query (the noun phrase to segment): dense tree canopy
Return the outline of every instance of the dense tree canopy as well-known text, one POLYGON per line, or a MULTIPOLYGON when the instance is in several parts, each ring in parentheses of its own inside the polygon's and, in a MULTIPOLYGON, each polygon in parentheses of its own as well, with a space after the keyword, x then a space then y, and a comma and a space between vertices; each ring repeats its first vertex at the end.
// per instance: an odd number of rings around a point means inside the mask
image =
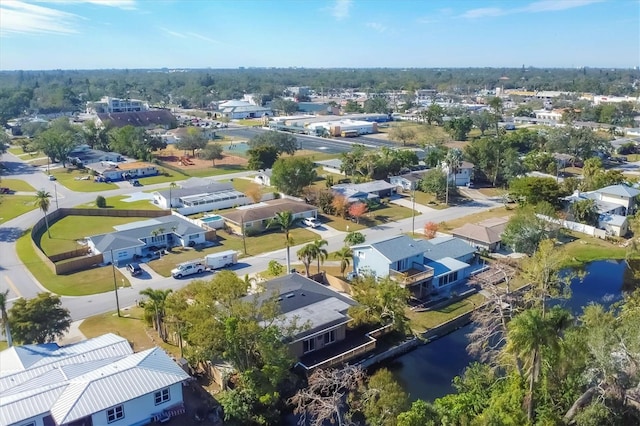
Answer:
POLYGON ((9 309, 8 316, 9 323, 14 341, 23 344, 46 343, 51 342, 63 336, 69 328, 71 324, 71 319, 69 311, 63 307, 59 296, 48 293, 39 293, 35 298, 31 299, 20 298, 14 302, 13 306, 9 309))
POLYGON ((271 182, 277 189, 289 195, 301 195, 303 189, 314 182, 317 177, 314 164, 309 158, 301 157, 292 157, 290 158, 280 158, 273 164, 271 182))

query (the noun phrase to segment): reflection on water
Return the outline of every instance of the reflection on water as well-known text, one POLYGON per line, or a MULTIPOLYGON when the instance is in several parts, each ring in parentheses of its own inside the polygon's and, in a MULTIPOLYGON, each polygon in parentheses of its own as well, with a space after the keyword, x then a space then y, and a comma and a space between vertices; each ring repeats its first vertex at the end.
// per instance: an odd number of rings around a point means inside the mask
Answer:
MULTIPOLYGON (((382 366, 389 368, 403 387, 410 395, 411 400, 421 399, 431 401, 452 392, 451 380, 460 374, 472 359, 466 352, 467 340, 466 335, 473 329, 471 324, 428 344, 422 346, 382 366)), ((624 261, 598 261, 588 264, 585 269, 586 274, 582 282, 575 280, 572 284, 572 298, 559 303, 573 310, 576 315, 581 314, 581 307, 593 302, 608 306, 621 299, 623 291, 629 291, 640 286, 640 280, 628 270, 624 261)), ((640 270, 640 263, 630 269, 640 270)))

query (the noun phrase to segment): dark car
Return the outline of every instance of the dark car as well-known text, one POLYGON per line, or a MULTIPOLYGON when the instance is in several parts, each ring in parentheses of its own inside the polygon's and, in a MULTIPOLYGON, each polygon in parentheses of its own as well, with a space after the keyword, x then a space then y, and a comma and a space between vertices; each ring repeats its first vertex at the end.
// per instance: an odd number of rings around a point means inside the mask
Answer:
POLYGON ((139 187, 143 185, 137 180, 134 180, 133 179, 132 184, 135 187, 139 187))
POLYGON ((143 270, 142 269, 138 263, 130 263, 129 265, 128 263, 126 267, 129 272, 130 272, 131 276, 136 276, 142 274, 143 270))

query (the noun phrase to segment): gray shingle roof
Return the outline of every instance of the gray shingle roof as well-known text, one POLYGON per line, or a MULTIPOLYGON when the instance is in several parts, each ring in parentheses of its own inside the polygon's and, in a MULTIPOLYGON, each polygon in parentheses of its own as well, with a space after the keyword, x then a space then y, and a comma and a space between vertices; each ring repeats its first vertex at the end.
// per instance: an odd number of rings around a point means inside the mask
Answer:
POLYGON ((264 220, 268 220, 274 217, 277 212, 290 211, 295 214, 311 211, 317 211, 317 207, 299 201, 284 199, 276 199, 239 209, 235 209, 231 211, 220 213, 220 216, 239 225, 243 220, 246 225, 246 223, 264 220))

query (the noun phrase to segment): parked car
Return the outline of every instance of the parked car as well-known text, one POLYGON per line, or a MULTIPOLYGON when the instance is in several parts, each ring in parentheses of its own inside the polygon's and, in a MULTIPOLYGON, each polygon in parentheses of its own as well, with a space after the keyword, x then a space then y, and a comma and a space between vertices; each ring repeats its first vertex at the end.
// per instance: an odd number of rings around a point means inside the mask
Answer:
POLYGON ((131 182, 134 187, 139 187, 143 185, 137 180, 132 180, 132 182, 131 182))
POLYGON ((51 181, 55 181, 58 179, 53 175, 49 175, 48 178, 51 181))
POLYGON ((142 274, 143 270, 142 269, 138 263, 128 263, 126 267, 129 272, 130 272, 131 276, 136 276, 142 274))
POLYGON ((303 220, 303 223, 307 226, 314 228, 318 227, 320 224, 318 220, 316 218, 312 217, 308 217, 303 220))

